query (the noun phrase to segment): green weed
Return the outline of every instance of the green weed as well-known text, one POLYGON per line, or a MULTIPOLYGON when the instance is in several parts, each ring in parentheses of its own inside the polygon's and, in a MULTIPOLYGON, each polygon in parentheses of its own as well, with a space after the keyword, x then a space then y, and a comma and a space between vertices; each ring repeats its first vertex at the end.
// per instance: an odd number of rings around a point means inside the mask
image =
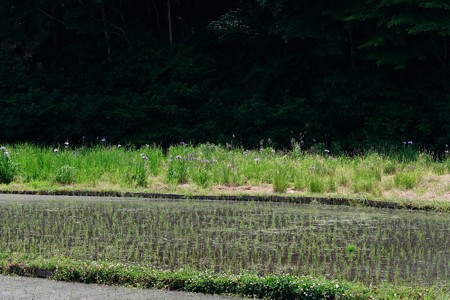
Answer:
POLYGON ((8 184, 12 182, 17 173, 17 164, 13 162, 9 155, 9 152, 8 152, 5 147, 5 151, 0 151, 0 183, 3 183, 8 184))
POLYGON ((71 184, 76 182, 76 178, 77 172, 76 168, 68 165, 63 165, 58 171, 55 176, 55 180, 57 183, 66 184, 71 184))

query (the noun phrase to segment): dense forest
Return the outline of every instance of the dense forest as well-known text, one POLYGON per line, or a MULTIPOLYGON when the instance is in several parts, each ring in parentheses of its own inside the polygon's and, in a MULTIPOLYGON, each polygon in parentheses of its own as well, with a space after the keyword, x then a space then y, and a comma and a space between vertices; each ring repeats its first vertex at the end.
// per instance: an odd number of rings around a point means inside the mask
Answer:
POLYGON ((1 0, 0 8, 0 142, 32 141, 43 144, 105 137, 110 143, 167 144, 183 141, 195 143, 208 141, 216 143, 235 142, 250 148, 270 139, 277 146, 289 146, 292 138, 309 143, 315 141, 348 149, 370 145, 397 145, 410 140, 416 145, 439 148, 450 142, 450 3, 446 0, 245 0, 1 0))

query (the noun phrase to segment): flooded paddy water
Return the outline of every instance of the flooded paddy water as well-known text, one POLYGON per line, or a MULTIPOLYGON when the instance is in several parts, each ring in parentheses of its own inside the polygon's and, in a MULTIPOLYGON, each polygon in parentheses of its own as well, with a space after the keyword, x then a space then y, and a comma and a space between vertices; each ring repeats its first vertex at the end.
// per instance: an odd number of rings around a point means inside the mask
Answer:
POLYGON ((165 269, 191 268, 236 273, 247 271, 261 274, 278 273, 321 275, 331 278, 361 281, 367 283, 391 282, 418 285, 428 285, 450 282, 450 215, 444 213, 392 210, 385 209, 279 203, 194 200, 36 196, 2 195, 0 199, 0 253, 18 252, 38 254, 45 257, 62 256, 85 260, 105 260, 148 265, 165 269))

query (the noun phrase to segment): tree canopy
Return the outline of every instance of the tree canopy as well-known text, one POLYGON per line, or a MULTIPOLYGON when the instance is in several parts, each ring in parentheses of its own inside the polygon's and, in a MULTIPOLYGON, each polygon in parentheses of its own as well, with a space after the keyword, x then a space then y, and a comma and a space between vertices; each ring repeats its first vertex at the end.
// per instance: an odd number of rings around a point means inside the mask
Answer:
POLYGON ((337 1, 275 0, 226 1, 208 0, 128 0, 1 0, 0 8, 0 140, 52 143, 67 139, 79 140, 83 137, 107 136, 110 141, 137 143, 212 142, 229 142, 234 135, 236 141, 246 146, 255 146, 262 140, 270 139, 278 145, 288 145, 292 137, 338 144, 346 148, 378 144, 397 144, 409 139, 426 146, 448 145, 450 138, 450 89, 449 74, 450 4, 445 0, 341 0, 337 1))

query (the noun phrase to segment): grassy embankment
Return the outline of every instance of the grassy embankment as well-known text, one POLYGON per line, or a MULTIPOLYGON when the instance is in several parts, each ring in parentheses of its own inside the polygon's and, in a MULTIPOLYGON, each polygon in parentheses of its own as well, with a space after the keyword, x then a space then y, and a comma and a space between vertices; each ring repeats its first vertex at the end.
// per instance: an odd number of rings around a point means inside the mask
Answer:
POLYGON ((388 155, 371 152, 356 157, 336 156, 323 150, 320 154, 294 150, 287 152, 277 152, 270 148, 263 148, 257 151, 245 151, 206 144, 195 147, 182 145, 169 148, 166 154, 158 147, 145 147, 138 149, 119 147, 101 147, 70 149, 63 146, 55 149, 23 144, 19 145, 6 146, 10 159, 0 154, 0 190, 7 191, 31 190, 36 191, 54 191, 67 190, 163 193, 176 193, 189 196, 194 195, 279 195, 295 197, 306 196, 357 199, 389 200, 408 207, 430 207, 442 210, 450 210, 450 160, 448 156, 438 161, 428 154, 406 148, 388 155))

